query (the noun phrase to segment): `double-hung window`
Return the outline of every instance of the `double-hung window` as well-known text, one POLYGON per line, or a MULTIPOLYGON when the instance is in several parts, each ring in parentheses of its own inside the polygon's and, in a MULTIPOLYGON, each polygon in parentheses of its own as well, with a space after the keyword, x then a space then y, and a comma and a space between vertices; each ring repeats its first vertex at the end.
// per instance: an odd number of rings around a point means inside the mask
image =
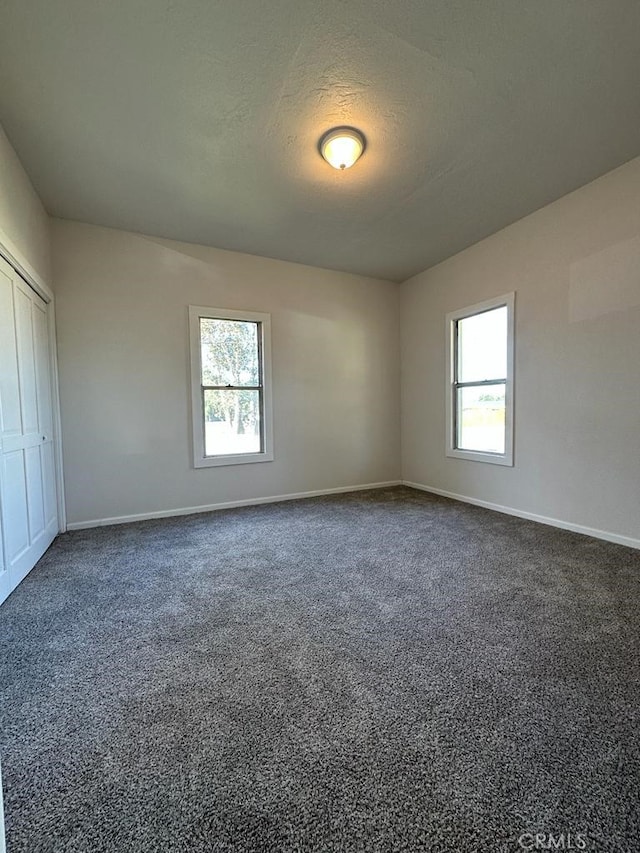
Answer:
POLYGON ((195 468, 273 460, 270 352, 270 314, 243 312, 189 306, 191 353, 193 440, 195 468))
POLYGON ((510 294, 447 314, 447 387, 446 410, 447 431, 446 452, 448 456, 509 466, 513 466, 514 316, 515 293, 510 294))

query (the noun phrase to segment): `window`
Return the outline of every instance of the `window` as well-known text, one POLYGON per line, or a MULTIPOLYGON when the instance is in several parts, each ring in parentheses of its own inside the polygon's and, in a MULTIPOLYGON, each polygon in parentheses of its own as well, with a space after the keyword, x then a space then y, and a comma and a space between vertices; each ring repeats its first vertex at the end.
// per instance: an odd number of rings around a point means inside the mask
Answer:
POLYGON ((270 315, 252 312, 241 312, 189 306, 191 350, 192 398, 194 462, 196 468, 273 460, 270 364, 270 315))
POLYGON ((446 452, 448 456, 509 466, 513 465, 513 380, 514 292, 503 296, 447 315, 447 439, 446 452))

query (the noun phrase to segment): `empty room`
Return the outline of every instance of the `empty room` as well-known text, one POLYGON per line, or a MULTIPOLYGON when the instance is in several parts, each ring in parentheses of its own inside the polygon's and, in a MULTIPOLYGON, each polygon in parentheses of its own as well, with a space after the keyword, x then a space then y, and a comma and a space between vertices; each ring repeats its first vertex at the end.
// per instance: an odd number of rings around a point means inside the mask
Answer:
POLYGON ((550 850, 638 853, 640 846, 640 6, 637 0, 271 0, 3 0, 0 11, 0 853, 515 853, 550 850))

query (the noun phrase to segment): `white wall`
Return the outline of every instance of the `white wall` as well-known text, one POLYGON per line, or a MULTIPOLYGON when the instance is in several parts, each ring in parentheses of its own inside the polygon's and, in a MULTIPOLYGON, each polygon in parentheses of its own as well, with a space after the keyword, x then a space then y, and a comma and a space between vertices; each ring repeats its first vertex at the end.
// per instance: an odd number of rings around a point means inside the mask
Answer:
POLYGON ((446 491, 640 540, 640 159, 635 160, 401 285, 403 479, 446 491), (509 468, 445 457, 445 313, 514 290, 516 294, 515 467, 509 468))
POLYGON ((47 285, 51 285, 50 264, 50 252, 49 219, 30 181, 4 132, 0 126, 0 242, 25 268, 28 273, 33 274, 47 285))
POLYGON ((68 520, 73 523, 278 495, 398 480, 400 474, 399 429, 399 303, 397 284, 188 244, 183 244, 53 219, 52 232, 56 298, 65 473, 68 520), (272 313, 275 462, 194 470, 192 462, 189 391, 187 305, 192 304, 272 313))

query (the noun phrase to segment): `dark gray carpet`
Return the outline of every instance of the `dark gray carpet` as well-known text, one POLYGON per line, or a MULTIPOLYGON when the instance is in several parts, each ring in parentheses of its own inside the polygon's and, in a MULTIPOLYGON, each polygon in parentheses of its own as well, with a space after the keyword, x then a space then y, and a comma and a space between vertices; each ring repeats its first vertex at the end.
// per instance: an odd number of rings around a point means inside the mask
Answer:
POLYGON ((198 853, 260 851, 436 851, 517 853, 531 843, 536 833, 563 837, 564 848, 635 853, 640 849, 639 552, 400 488, 76 532, 60 537, 28 578, 0 609, 3 768, 9 853, 69 852, 80 853, 198 853))

